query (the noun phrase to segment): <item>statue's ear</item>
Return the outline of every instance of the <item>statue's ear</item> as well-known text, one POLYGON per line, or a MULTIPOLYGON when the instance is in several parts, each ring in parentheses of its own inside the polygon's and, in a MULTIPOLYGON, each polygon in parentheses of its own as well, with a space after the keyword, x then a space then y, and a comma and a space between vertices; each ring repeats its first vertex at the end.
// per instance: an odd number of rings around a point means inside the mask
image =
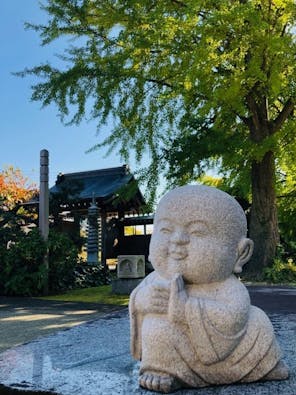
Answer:
POLYGON ((238 244, 237 253, 237 258, 234 267, 234 273, 241 273, 243 265, 248 262, 251 257, 253 252, 254 244, 252 240, 247 238, 242 238, 238 244))

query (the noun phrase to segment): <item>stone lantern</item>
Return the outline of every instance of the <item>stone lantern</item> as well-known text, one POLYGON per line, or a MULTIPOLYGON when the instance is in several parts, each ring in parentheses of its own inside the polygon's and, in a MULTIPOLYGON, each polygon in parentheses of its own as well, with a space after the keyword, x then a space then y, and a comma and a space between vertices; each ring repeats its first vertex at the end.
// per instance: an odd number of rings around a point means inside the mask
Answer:
POLYGON ((98 265, 98 220, 99 210, 96 204, 95 199, 94 197, 93 197, 91 205, 88 210, 88 227, 87 250, 87 264, 92 265, 98 265))

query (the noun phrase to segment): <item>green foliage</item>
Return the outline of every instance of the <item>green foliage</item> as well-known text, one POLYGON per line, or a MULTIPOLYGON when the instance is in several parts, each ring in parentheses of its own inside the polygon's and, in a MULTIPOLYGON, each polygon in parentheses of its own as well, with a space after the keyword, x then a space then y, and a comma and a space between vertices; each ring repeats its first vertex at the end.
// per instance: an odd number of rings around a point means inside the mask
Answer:
POLYGON ((33 89, 32 98, 46 105, 55 102, 64 121, 78 123, 85 117, 97 118, 99 126, 110 120, 115 124, 112 133, 95 147, 107 146, 111 150, 117 148, 126 161, 132 149, 139 161, 147 151, 151 159, 150 169, 140 174, 147 182, 151 194, 158 183, 158 174, 163 172, 176 183, 184 183, 197 178, 207 166, 217 164, 225 171, 234 175, 244 170, 250 178, 250 164, 254 160, 260 161, 269 150, 276 152, 283 141, 278 139, 284 121, 292 131, 296 121, 291 117, 295 100, 295 58, 296 46, 293 29, 296 17, 296 6, 294 0, 260 1, 220 1, 215 3, 206 1, 141 1, 133 2, 106 0, 96 2, 89 0, 48 0, 43 7, 49 18, 48 24, 38 26, 26 25, 38 31, 44 46, 61 37, 71 38, 70 44, 60 58, 65 63, 59 68, 46 64, 26 70, 19 75, 35 74, 41 79, 33 89))
POLYGON ((5 295, 15 295, 30 296, 39 295, 43 293, 44 286, 48 275, 49 287, 49 292, 56 292, 77 287, 84 287, 105 284, 108 280, 107 276, 102 267, 89 268, 79 262, 78 255, 80 245, 75 243, 67 234, 59 232, 54 229, 50 229, 47 243, 45 243, 37 228, 32 228, 32 218, 25 213, 21 213, 18 208, 9 210, 0 206, 0 294, 5 295), (49 274, 44 264, 44 256, 47 252, 49 267, 49 274))
POLYGON ((263 273, 266 280, 272 283, 296 283, 296 266, 292 258, 287 259, 287 261, 283 261, 282 259, 278 258, 276 258, 273 265, 270 267, 264 269, 263 273))
POLYGON ((209 1, 199 0, 167 1, 59 0, 47 0, 43 8, 49 18, 47 24, 38 26, 26 25, 38 31, 44 46, 59 38, 68 38, 70 43, 58 60, 58 66, 47 63, 22 71, 19 76, 34 75, 40 80, 33 88, 32 100, 42 101, 44 106, 55 103, 64 122, 79 123, 84 117, 98 120, 98 128, 108 122, 114 126, 107 138, 99 135, 100 141, 94 148, 108 147, 109 152, 116 149, 126 162, 133 151, 139 164, 144 154, 148 154, 150 165, 139 172, 139 180, 146 183, 147 191, 153 201, 161 172, 174 184, 182 184, 194 181, 210 167, 217 166, 224 177, 230 177, 233 189, 239 187, 243 180, 246 191, 251 189, 253 206, 251 213, 250 230, 256 240, 257 259, 265 265, 273 256, 278 238, 274 190, 274 161, 279 162, 285 155, 285 146, 295 147, 296 136, 295 132, 296 122, 294 114, 296 95, 296 42, 295 38, 296 4, 294 0, 233 0, 209 1), (266 183, 261 173, 268 173, 266 183))
POLYGON ((34 229, 27 234, 20 230, 10 238, 8 244, 1 240, 0 249, 0 284, 1 294, 8 295, 34 296, 42 294, 47 276, 47 271, 42 259, 47 251, 48 256, 49 266, 48 276, 50 293, 64 291, 69 289, 101 285, 106 283, 106 276, 102 267, 88 267, 84 264, 80 263, 78 259, 78 249, 70 238, 65 234, 52 230, 49 233, 48 243, 45 243, 41 237, 38 229, 34 229))
POLYGON ((278 180, 277 185, 277 200, 279 216, 279 223, 281 240, 290 254, 294 253, 296 258, 296 246, 294 241, 296 240, 296 162, 296 148, 295 143, 291 142, 282 147, 282 151, 279 158, 279 169, 277 177, 278 180))
POLYGON ((78 258, 79 247, 75 244, 67 234, 50 229, 48 243, 49 271, 49 289, 50 293, 58 292, 76 288, 81 288, 102 285, 109 281, 102 266, 88 266, 78 258))
POLYGON ((78 258, 78 249, 67 235, 63 233, 55 231, 51 229, 49 233, 48 242, 48 250, 49 272, 48 276, 49 280, 49 288, 50 292, 55 292, 59 290, 64 290, 70 287, 73 287, 74 281, 74 269, 77 264, 78 258))
POLYGON ((239 176, 238 174, 234 181, 231 176, 218 177, 214 177, 207 174, 203 174, 198 180, 199 183, 217 188, 222 190, 234 197, 244 210, 247 217, 247 221, 249 222, 249 215, 251 203, 250 204, 251 198, 250 187, 249 180, 244 180, 241 173, 239 176), (240 182, 238 184, 237 180, 238 176, 240 178, 240 182))
POLYGON ((42 290, 46 276, 46 271, 43 262, 43 256, 46 250, 46 246, 37 229, 30 230, 29 225, 34 224, 31 215, 20 209, 16 206, 9 210, 4 202, 0 207, 0 289, 1 294, 10 295, 36 295, 42 290))
POLYGON ((286 236, 282 230, 281 235, 282 239, 282 243, 277 247, 277 253, 272 265, 264 269, 262 275, 262 280, 277 284, 281 283, 283 284, 292 283, 296 283, 296 245, 295 241, 290 240, 286 241, 283 236, 286 236))
POLYGON ((46 246, 37 229, 35 229, 26 234, 26 233, 20 231, 14 239, 10 239, 8 244, 1 241, 0 248, 0 260, 1 264, 0 269, 0 285, 1 293, 7 295, 19 295, 28 296, 37 295, 42 291, 46 277, 46 270, 43 261, 43 257, 46 250, 46 246))
POLYGON ((93 266, 88 266, 85 262, 81 262, 75 267, 74 274, 74 284, 73 288, 81 288, 96 287, 99 285, 105 285, 110 283, 110 279, 111 277, 108 270, 106 271, 101 264, 93 266))

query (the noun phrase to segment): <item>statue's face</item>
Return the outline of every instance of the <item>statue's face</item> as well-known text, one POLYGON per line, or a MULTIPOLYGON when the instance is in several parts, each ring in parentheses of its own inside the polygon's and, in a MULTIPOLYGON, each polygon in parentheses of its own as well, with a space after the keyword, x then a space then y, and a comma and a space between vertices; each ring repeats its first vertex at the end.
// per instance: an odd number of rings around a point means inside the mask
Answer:
POLYGON ((227 224, 221 224, 221 214, 216 216, 217 204, 213 205, 205 203, 199 196, 194 196, 185 193, 182 199, 166 199, 164 203, 160 204, 155 217, 154 229, 150 246, 150 260, 155 270, 163 277, 170 280, 174 275, 178 273, 182 275, 185 282, 195 284, 201 284, 223 280, 231 275, 236 257, 236 243, 232 242, 227 232, 227 224))

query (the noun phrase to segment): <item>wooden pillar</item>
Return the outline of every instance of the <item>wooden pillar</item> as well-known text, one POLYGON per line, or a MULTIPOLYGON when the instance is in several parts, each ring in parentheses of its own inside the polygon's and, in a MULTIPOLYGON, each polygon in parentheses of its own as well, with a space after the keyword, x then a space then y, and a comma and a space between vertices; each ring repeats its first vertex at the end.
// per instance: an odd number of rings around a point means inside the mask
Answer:
MULTIPOLYGON (((44 149, 40 151, 40 180, 39 203, 39 229, 42 236, 46 242, 48 238, 49 228, 49 190, 48 185, 49 167, 49 155, 48 151, 44 149)), ((49 267, 48 260, 48 253, 46 252, 44 259, 44 264, 46 268, 46 278, 44 288, 44 294, 47 295, 48 293, 48 271, 49 267)))

